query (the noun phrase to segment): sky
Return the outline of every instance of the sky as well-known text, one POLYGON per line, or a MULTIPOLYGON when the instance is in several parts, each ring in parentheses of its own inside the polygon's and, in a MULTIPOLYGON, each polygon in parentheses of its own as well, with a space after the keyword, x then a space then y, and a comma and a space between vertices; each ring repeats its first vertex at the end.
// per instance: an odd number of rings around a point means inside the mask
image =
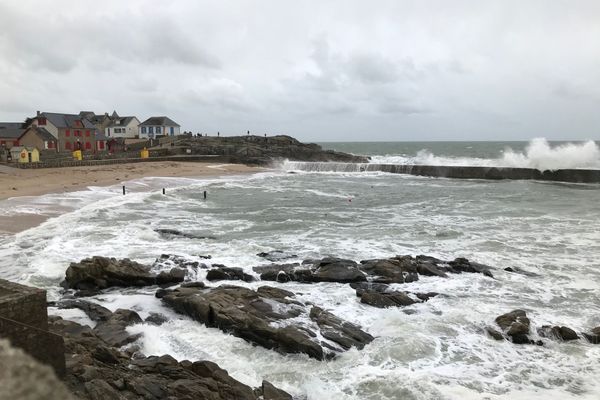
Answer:
POLYGON ((118 0, 89 1, 85 0, 0 0, 0 121, 20 121, 40 111, 75 113, 84 110, 135 115, 141 120, 163 114, 179 122, 182 130, 212 134, 287 134, 307 141, 526 140, 537 137, 560 140, 600 139, 600 1, 568 0, 511 1, 355 0, 217 0, 118 0))

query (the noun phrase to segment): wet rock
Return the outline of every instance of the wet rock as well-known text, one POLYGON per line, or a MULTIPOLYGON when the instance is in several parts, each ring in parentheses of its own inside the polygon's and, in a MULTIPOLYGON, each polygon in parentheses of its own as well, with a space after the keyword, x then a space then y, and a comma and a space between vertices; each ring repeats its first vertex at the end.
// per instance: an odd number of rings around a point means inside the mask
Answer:
POLYGON ((111 311, 104 307, 95 303, 83 300, 62 300, 55 305, 61 309, 71 309, 75 308, 84 311, 85 313, 91 320, 96 322, 108 320, 112 315, 111 311))
POLYGON ((254 281, 254 277, 244 272, 242 268, 234 267, 227 267, 223 265, 217 264, 213 264, 213 269, 210 269, 207 274, 206 279, 210 281, 229 280, 241 280, 246 282, 250 282, 254 281))
POLYGON ((490 270, 490 267, 485 265, 474 262, 470 262, 467 258, 456 258, 455 260, 448 263, 452 271, 458 272, 480 273, 489 277, 493 277, 493 276, 490 270))
POLYGON ((391 292, 390 285, 382 283, 364 282, 356 282, 350 284, 350 287, 356 290, 357 297, 361 297, 363 293, 367 292, 382 293, 391 292))
POLYGON ((485 330, 488 335, 494 339, 499 341, 504 340, 504 335, 503 337, 502 333, 491 327, 486 327, 485 330))
MULTIPOLYGON (((176 255, 170 254, 161 254, 161 256, 154 261, 153 268, 157 268, 162 269, 166 266, 177 267, 185 270, 190 269, 194 270, 200 268, 207 268, 206 265, 194 260, 191 260, 183 256, 176 255)), ((206 258, 210 259, 212 256, 197 256, 201 258, 206 258)))
POLYGON ((590 333, 583 333, 583 335, 590 343, 595 344, 600 344, 600 327, 597 327, 592 329, 590 333))
MULTIPOLYGON (((71 263, 66 272, 66 285, 72 289, 94 291, 116 286, 122 287, 137 286, 146 286, 158 284, 158 278, 155 274, 151 273, 149 267, 127 259, 118 260, 114 258, 96 256, 91 258, 85 259, 78 263, 71 263)), ((172 282, 182 282, 181 270, 175 269, 169 273, 160 275, 160 280, 161 284, 172 282)))
POLYGON ((512 339, 513 343, 519 344, 532 343, 527 335, 530 333, 530 321, 526 315, 526 312, 522 310, 515 310, 497 317, 495 321, 510 338, 512 339))
POLYGON ((131 335, 126 331, 126 327, 130 325, 143 322, 137 313, 131 310, 117 309, 108 320, 100 322, 94 327, 93 332, 101 339, 109 345, 115 347, 120 347, 130 343, 138 339, 140 335, 131 335))
POLYGON ((428 301, 429 299, 438 295, 437 293, 419 293, 413 294, 409 292, 395 291, 390 290, 389 287, 380 286, 377 284, 355 284, 357 296, 361 298, 361 303, 380 308, 399 307, 409 306, 418 303, 428 301), (415 299, 409 295, 411 294, 417 298, 415 299))
POLYGON ((276 387, 269 382, 265 380, 263 380, 260 390, 259 395, 262 395, 263 400, 293 400, 293 397, 286 392, 276 387))
POLYGON ((539 275, 535 273, 531 272, 515 267, 508 267, 504 268, 504 272, 505 271, 513 273, 521 274, 530 277, 538 277, 539 275))
POLYGON ((163 302, 177 312, 188 315, 210 327, 215 327, 251 342, 282 353, 303 353, 320 360, 331 357, 353 345, 360 348, 371 341, 372 337, 358 328, 320 309, 310 312, 309 307, 295 299, 293 293, 277 288, 265 286, 259 288, 255 291, 247 288, 232 286, 221 286, 205 289, 195 288, 181 288, 171 291, 162 298, 163 302), (318 331, 325 340, 319 341, 316 337, 318 331), (299 322, 310 318, 314 323, 299 322))
POLYGON ((178 268, 173 268, 169 271, 163 271, 159 273, 156 277, 156 283, 159 285, 173 285, 184 281, 186 275, 186 271, 182 269, 178 268))
POLYGON ((174 229, 159 228, 161 229, 155 229, 154 231, 160 234, 163 238, 170 239, 175 238, 198 239, 202 240, 209 239, 213 240, 217 238, 213 236, 204 235, 200 235, 187 232, 184 232, 174 229))
POLYGON ((206 287, 205 283, 200 281, 196 281, 192 282, 188 282, 181 284, 181 286, 179 287, 186 288, 202 288, 206 287))
POLYGON ((269 261, 276 262, 289 259, 297 258, 297 255, 289 253, 279 250, 273 250, 275 251, 257 253, 257 256, 263 258, 267 259, 269 261))
POLYGON ((162 314, 153 312, 151 312, 148 317, 144 320, 144 322, 159 326, 168 321, 168 318, 162 314))
POLYGON ((537 331, 540 336, 545 338, 556 339, 564 341, 568 341, 580 339, 575 331, 568 327, 564 326, 553 326, 545 325, 540 328, 537 331))
POLYGON ((353 261, 338 259, 325 259, 317 264, 317 267, 312 276, 314 282, 333 282, 346 283, 366 281, 366 275, 358 269, 358 264, 353 261))
POLYGON ((377 260, 367 260, 361 261, 360 270, 369 276, 371 282, 388 284, 393 283, 405 283, 405 277, 409 273, 403 269, 400 260, 390 259, 379 259, 377 260))
POLYGON ((276 264, 254 267, 252 270, 260 275, 261 280, 270 281, 276 281, 282 283, 293 281, 304 283, 308 283, 313 282, 312 271, 308 268, 297 263, 293 263, 289 264, 276 264))
POLYGON ((286 393, 268 384, 254 390, 229 376, 226 370, 220 368, 217 364, 207 361, 192 362, 188 361, 177 362, 174 358, 168 355, 147 357, 139 356, 135 359, 131 359, 129 354, 107 346, 99 337, 80 326, 76 328, 78 324, 55 317, 49 323, 50 330, 64 337, 67 361, 67 373, 64 382, 76 397, 82 399, 134 399, 141 398, 150 400, 175 399, 189 400, 198 399, 226 400, 233 399, 251 400, 266 399, 270 396, 274 399, 287 399, 292 398, 286 393))

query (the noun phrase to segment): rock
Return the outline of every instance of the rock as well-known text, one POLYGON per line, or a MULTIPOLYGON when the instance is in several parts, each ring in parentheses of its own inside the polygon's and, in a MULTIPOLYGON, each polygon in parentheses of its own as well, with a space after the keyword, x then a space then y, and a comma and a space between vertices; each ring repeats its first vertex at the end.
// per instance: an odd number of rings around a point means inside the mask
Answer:
POLYGON ((57 307, 61 309, 71 309, 76 308, 84 311, 91 320, 96 322, 109 320, 108 319, 112 316, 112 312, 106 308, 95 303, 83 300, 63 300, 57 303, 57 307))
POLYGON ((422 263, 417 264, 417 270, 418 274, 422 275, 429 276, 447 277, 447 274, 436 265, 432 263, 426 262, 422 263))
POLYGON ((515 310, 497 317, 496 322, 508 336, 510 336, 514 343, 521 344, 530 342, 528 336, 530 329, 530 321, 527 317, 525 311, 521 310, 515 310))
POLYGON ((304 283, 313 282, 312 271, 308 268, 297 263, 293 263, 291 264, 276 264, 254 267, 252 270, 260 275, 261 280, 272 281, 276 281, 282 283, 293 281, 304 283))
MULTIPOLYGON (((98 336, 83 334, 72 334, 72 332, 86 332, 83 328, 77 329, 71 326, 78 324, 53 317, 49 325, 51 331, 64 336, 67 362, 67 375, 64 382, 76 397, 82 399, 135 399, 140 398, 152 400, 167 399, 181 399, 185 400, 200 399, 225 400, 233 399, 254 400, 271 398, 276 399, 289 399, 284 392, 267 383, 254 390, 229 376, 226 370, 221 369, 217 364, 207 361, 186 361, 178 362, 170 355, 145 357, 131 359, 127 353, 108 347, 98 336), (65 332, 68 327, 69 333, 65 332)), ((70 399, 68 392, 63 396, 46 389, 46 397, 31 397, 32 400, 51 398, 70 399)), ((27 382, 28 388, 35 386, 37 381, 31 381, 31 375, 26 375, 30 378, 27 382)), ((3 380, 3 393, 5 393, 7 381, 3 380)), ((40 380, 46 388, 46 381, 40 380)), ((0 369, 0 376, 5 369, 0 369)))
MULTIPOLYGON (((116 286, 122 287, 135 286, 145 286, 158 284, 158 278, 155 274, 151 273, 149 267, 127 259, 118 260, 114 258, 96 256, 91 258, 85 259, 78 263, 71 263, 66 272, 66 283, 69 288, 73 289, 94 291, 116 286)), ((182 270, 174 269, 170 273, 160 275, 160 283, 163 284, 172 282, 177 283, 182 281, 182 270)))
POLYGON ((148 317, 144 320, 144 322, 159 326, 168 321, 168 318, 162 314, 153 312, 151 312, 148 317))
POLYGON ((590 343, 595 344, 600 344, 600 327, 597 327, 592 329, 590 333, 583 333, 583 335, 590 343))
POLYGON ((565 326, 553 326, 545 325, 538 329, 538 334, 543 337, 565 341, 576 340, 580 338, 575 331, 565 326))
POLYGON ((163 271, 159 273, 156 277, 156 283, 159 285, 173 285, 184 281, 186 275, 186 271, 182 269, 178 268, 172 268, 169 272, 163 271))
POLYGON ((265 380, 263 380, 261 387, 260 393, 264 400, 293 400, 292 396, 286 392, 282 390, 277 388, 269 382, 265 380))
POLYGON ((93 331, 97 336, 109 345, 115 347, 120 347, 130 343, 138 339, 140 335, 130 335, 125 328, 130 325, 137 323, 141 323, 142 321, 138 314, 133 311, 122 309, 117 309, 108 320, 98 323, 93 331))
POLYGON ((346 283, 366 281, 366 277, 364 273, 360 271, 356 265, 349 264, 341 262, 333 262, 318 267, 312 276, 315 282, 333 282, 346 283))
POLYGON ((244 272, 242 268, 236 267, 227 267, 223 265, 217 264, 213 264, 213 269, 210 269, 207 274, 206 279, 210 281, 229 280, 242 280, 246 282, 252 282, 254 279, 254 277, 244 272))
POLYGON ((350 283, 350 287, 356 290, 357 297, 361 297, 363 293, 368 292, 382 293, 391 292, 390 285, 381 283, 363 282, 350 283))
MULTIPOLYGON (((154 261, 153 268, 163 269, 160 267, 168 266, 177 267, 185 270, 189 268, 193 269, 202 268, 206 268, 206 265, 202 264, 197 261, 190 260, 185 257, 177 255, 169 254, 163 254, 154 261)), ((201 258, 211 258, 211 256, 198 256, 201 258)))
POLYGON ((361 261, 360 270, 371 277, 370 281, 377 283, 405 283, 405 275, 408 275, 408 272, 403 270, 399 260, 391 259, 384 259, 382 260, 371 260, 361 261))
POLYGON ((158 229, 153 230, 158 233, 163 237, 169 239, 176 237, 179 237, 189 239, 198 239, 202 240, 207 239, 211 239, 213 240, 217 238, 213 236, 200 235, 184 232, 174 229, 169 229, 162 228, 158 229))
POLYGON ((275 262, 288 259, 297 258, 297 255, 278 250, 273 250, 275 251, 266 252, 262 252, 257 254, 258 257, 264 258, 270 261, 275 262))
POLYGON ((367 304, 373 306, 380 308, 396 307, 403 306, 409 306, 418 302, 409 297, 406 293, 402 292, 395 291, 395 292, 386 293, 368 292, 363 293, 361 297, 361 303, 367 304))
POLYGON ((282 353, 304 353, 319 360, 330 358, 354 345, 360 349, 374 338, 351 324, 347 323, 327 312, 315 307, 309 312, 308 307, 295 299, 293 293, 278 288, 263 286, 255 291, 247 288, 226 285, 208 289, 194 288, 181 288, 171 291, 162 298, 163 302, 177 312, 188 315, 210 327, 215 327, 251 342, 282 353), (319 332, 324 339, 319 341, 315 332, 319 332), (313 320, 311 324, 300 322, 308 319, 313 320))
POLYGON ((205 282, 197 281, 193 281, 195 282, 190 282, 184 283, 179 287, 186 288, 204 288, 207 286, 203 283, 205 282))
POLYGON ((494 339, 499 341, 504 340, 504 335, 503 337, 502 333, 491 327, 486 327, 485 330, 488 335, 494 339))
POLYGON ((45 400, 50 399, 73 400, 76 399, 55 374, 52 368, 39 362, 20 349, 12 347, 8 341, 4 339, 0 339, 0 379, 1 384, 0 395, 0 399, 29 400, 45 400))
POLYGON ((461 272, 480 273, 486 276, 494 278, 490 270, 490 267, 479 263, 471 262, 465 258, 457 258, 453 261, 450 261, 448 264, 453 271, 457 272, 461 272))

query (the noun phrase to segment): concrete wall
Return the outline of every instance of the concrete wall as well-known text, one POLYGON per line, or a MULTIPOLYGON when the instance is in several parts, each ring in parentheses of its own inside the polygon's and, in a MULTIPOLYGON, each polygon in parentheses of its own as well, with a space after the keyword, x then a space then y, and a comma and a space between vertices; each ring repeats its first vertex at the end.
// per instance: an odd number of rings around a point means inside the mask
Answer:
POLYGON ((41 329, 48 329, 48 320, 46 300, 46 291, 39 289, 25 286, 0 279, 0 316, 41 329))

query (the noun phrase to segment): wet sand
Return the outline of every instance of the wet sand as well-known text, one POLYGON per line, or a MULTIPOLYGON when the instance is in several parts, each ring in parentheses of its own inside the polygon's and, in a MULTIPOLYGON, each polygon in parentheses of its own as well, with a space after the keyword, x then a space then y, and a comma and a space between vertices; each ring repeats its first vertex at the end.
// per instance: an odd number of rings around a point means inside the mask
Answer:
MULTIPOLYGON (((2 207, 2 201, 13 197, 30 196, 38 196, 51 193, 61 193, 82 190, 89 186, 109 186, 124 181, 146 177, 200 177, 234 175, 259 172, 265 169, 238 164, 224 164, 185 162, 166 162, 156 162, 74 167, 34 169, 22 169, 0 166, 0 207, 2 207)), ((0 233, 16 233, 40 224, 49 217, 33 214, 17 214, 15 215, 0 215, 0 233)))

